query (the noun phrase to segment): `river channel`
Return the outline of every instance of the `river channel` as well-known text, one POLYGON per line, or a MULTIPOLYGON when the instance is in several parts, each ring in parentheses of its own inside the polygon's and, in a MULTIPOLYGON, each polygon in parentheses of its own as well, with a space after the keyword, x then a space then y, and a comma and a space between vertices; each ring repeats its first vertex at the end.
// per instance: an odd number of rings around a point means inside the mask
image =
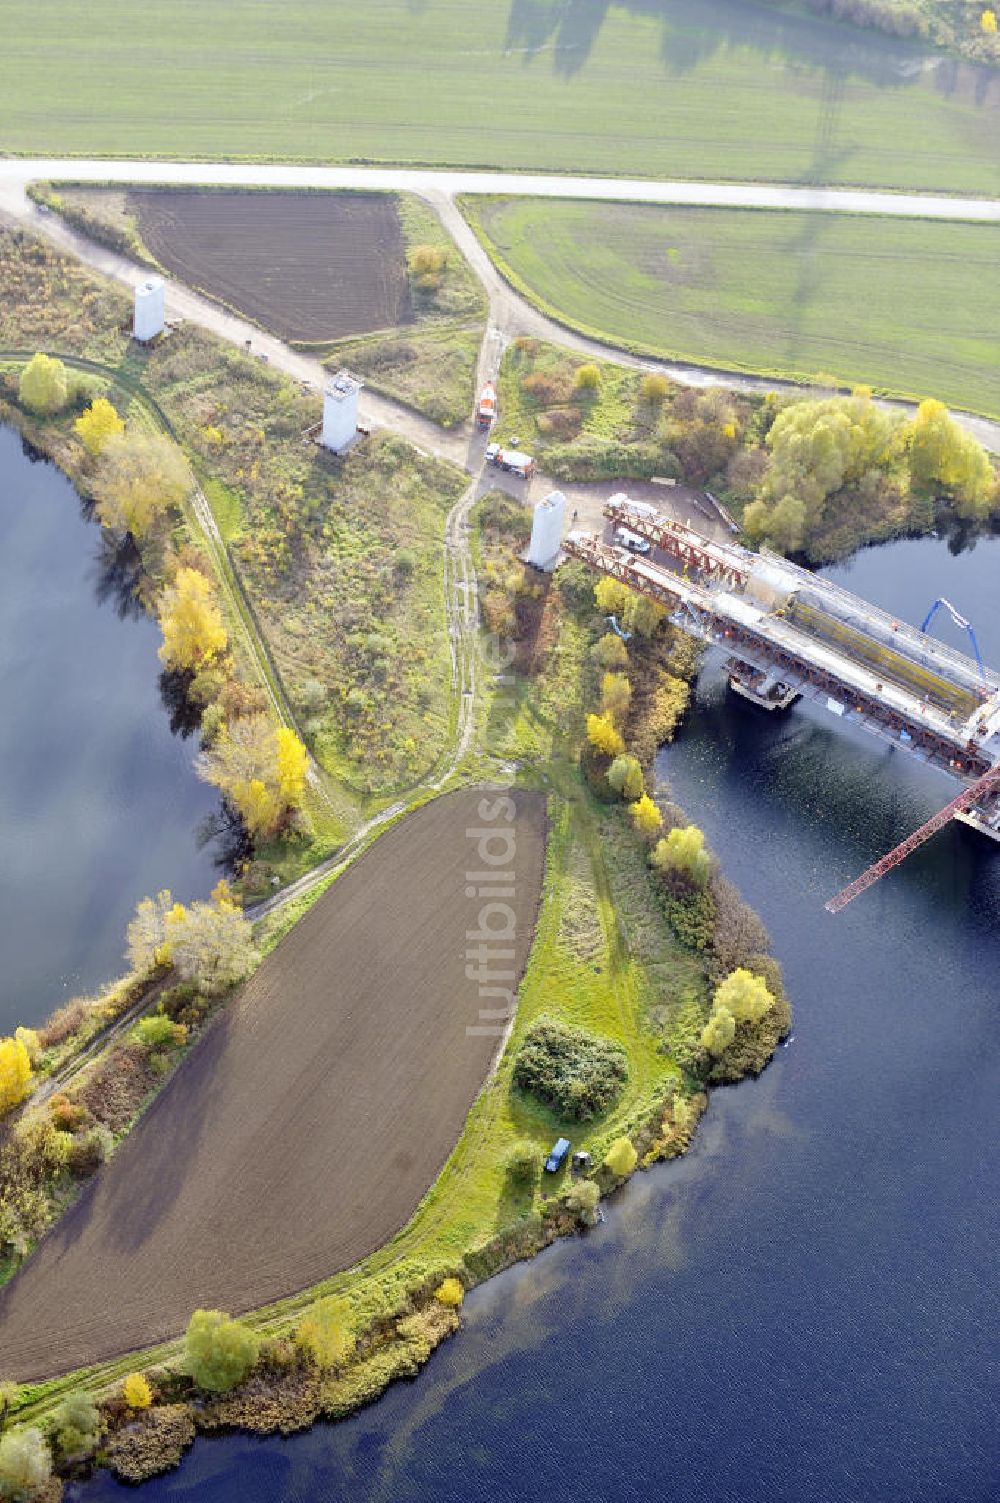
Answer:
POLYGON ((68 480, 55 467, 28 454, 16 432, 0 427, 0 1004, 0 1034, 42 1021, 58 1004, 122 972, 126 925, 137 900, 167 886, 182 900, 206 895, 217 878, 217 842, 202 843, 202 826, 219 812, 217 795, 196 778, 192 765, 198 741, 175 734, 159 685, 158 627, 136 607, 129 591, 137 560, 110 547, 68 480))
MULTIPOLYGON (((658 1503, 987 1503, 996 1497, 999 1413, 996 1369, 1000 1041, 1000 852, 967 830, 952 827, 835 919, 823 911, 823 900, 950 796, 948 780, 807 706, 775 719, 731 699, 711 661, 700 679, 696 706, 676 743, 660 755, 659 770, 770 929, 796 1009, 793 1038, 760 1079, 716 1094, 689 1156, 639 1176, 608 1207, 607 1224, 499 1277, 467 1298, 463 1332, 439 1351, 419 1378, 348 1421, 287 1440, 234 1437, 198 1443, 180 1471, 145 1487, 143 1503, 306 1503, 515 1503, 658 1503)), ((935 596, 945 594, 975 622, 985 658, 1000 666, 1000 541, 956 555, 930 538, 869 552, 834 573, 844 583, 918 624, 935 596)), ((126 1496, 106 1474, 83 1491, 87 1503, 126 1496)))

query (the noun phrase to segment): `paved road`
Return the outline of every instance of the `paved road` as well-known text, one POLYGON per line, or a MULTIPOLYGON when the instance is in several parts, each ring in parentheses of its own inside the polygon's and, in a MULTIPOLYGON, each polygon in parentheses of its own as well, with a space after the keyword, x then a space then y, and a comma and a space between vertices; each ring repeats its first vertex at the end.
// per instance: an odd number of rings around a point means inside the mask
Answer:
MULTIPOLYGON (((432 203, 487 289, 490 300, 490 326, 481 357, 481 371, 497 367, 505 343, 517 333, 532 334, 625 366, 660 371, 675 381, 700 388, 718 384, 755 393, 795 384, 685 363, 641 358, 579 335, 539 312, 501 278, 454 203, 459 193, 501 193, 701 205, 778 208, 1000 221, 1000 200, 767 185, 679 182, 385 168, 67 159, 0 159, 0 222, 26 223, 100 270, 134 286, 149 271, 89 241, 49 215, 43 217, 24 192, 28 182, 45 179, 144 184, 345 188, 415 192, 432 203)), ((167 297, 171 316, 191 319, 234 343, 253 342, 253 348, 294 378, 319 386, 325 374, 319 364, 173 281, 167 297)), ((468 429, 446 433, 401 404, 367 393, 363 410, 366 421, 395 430, 418 446, 475 472, 482 460, 481 447, 468 429)), ((962 414, 959 419, 987 449, 1000 454, 1000 422, 962 414)), ((574 489, 570 497, 583 522, 593 520, 586 490, 574 489)), ((533 486, 536 495, 548 481, 540 475, 533 486)), ((910 412, 910 403, 884 403, 910 412)))
POLYGON ((71 159, 6 159, 0 163, 0 185, 16 187, 34 179, 65 179, 93 182, 269 187, 358 188, 407 191, 426 196, 435 193, 501 194, 719 207, 798 209, 1000 222, 1000 200, 784 185, 537 175, 512 173, 367 167, 117 160, 79 160, 71 159))

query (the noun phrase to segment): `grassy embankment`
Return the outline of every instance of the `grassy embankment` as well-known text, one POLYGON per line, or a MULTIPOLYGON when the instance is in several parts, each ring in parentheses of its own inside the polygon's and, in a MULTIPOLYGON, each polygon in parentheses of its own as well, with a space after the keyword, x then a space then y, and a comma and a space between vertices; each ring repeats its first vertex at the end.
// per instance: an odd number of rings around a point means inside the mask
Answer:
MULTIPOLYGON (((635 1141, 646 1161, 684 1151, 704 1104, 703 1084, 712 1062, 697 1058, 697 1039, 708 1010, 716 955, 682 942, 673 931, 647 863, 645 842, 632 831, 622 810, 594 800, 575 762, 582 722, 600 678, 589 649, 605 627, 592 602, 591 582, 578 567, 540 592, 513 558, 525 522, 520 509, 500 497, 479 506, 475 550, 484 577, 512 592, 518 667, 503 681, 488 683, 481 709, 482 744, 466 769, 468 775, 495 776, 517 760, 523 782, 552 789, 550 841, 539 920, 512 1033, 496 1073, 479 1096, 445 1168, 405 1229, 363 1264, 247 1318, 263 1337, 285 1338, 317 1296, 346 1295, 360 1340, 355 1359, 330 1375, 304 1371, 279 1343, 265 1369, 231 1396, 209 1401, 192 1418, 205 1431, 231 1423, 262 1430, 301 1428, 320 1415, 336 1418, 378 1395, 392 1378, 411 1374, 456 1323, 442 1319, 431 1292, 445 1274, 457 1274, 467 1288, 519 1257, 529 1256, 578 1223, 560 1199, 570 1182, 566 1171, 533 1188, 512 1184, 502 1160, 515 1141, 529 1139, 539 1154, 563 1131, 599 1163, 611 1141, 624 1133, 635 1141), (573 1123, 512 1087, 513 1061, 528 1029, 542 1012, 622 1045, 629 1062, 629 1081, 617 1101, 593 1122, 573 1123), (682 1119, 671 1104, 678 1096, 688 1105, 682 1119)), ((153 1366, 154 1385, 164 1398, 188 1402, 190 1385, 176 1374, 179 1344, 172 1344, 27 1390, 18 1418, 43 1421, 61 1395, 77 1385, 105 1392, 138 1365, 153 1366)), ((788 1019, 783 1004, 756 1044, 754 1067, 759 1069, 788 1019)), ((604 1192, 618 1181, 604 1169, 597 1176, 604 1192)), ((149 1455, 162 1461, 164 1452, 150 1436, 149 1455)))
MULTIPOLYGON (((403 252, 392 274, 408 285, 405 320, 391 328, 321 340, 289 339, 293 346, 318 357, 333 371, 344 365, 361 374, 371 388, 415 408, 447 428, 467 418, 472 406, 479 349, 484 332, 487 306, 482 287, 432 210, 411 194, 386 194, 383 201, 393 205, 403 252)), ((137 194, 124 188, 38 183, 29 192, 91 238, 167 274, 143 237, 143 210, 157 199, 149 189, 137 194)), ((322 280, 338 272, 337 234, 334 229, 332 250, 325 237, 305 246, 300 231, 282 215, 282 191, 259 190, 254 196, 261 218, 261 229, 272 248, 266 288, 260 288, 266 306, 272 306, 277 282, 288 280, 287 296, 299 303, 304 276, 322 280)), ((219 289, 196 287, 235 312, 282 336, 256 302, 243 270, 231 289, 224 278, 219 289)), ((190 248, 184 237, 184 207, 172 210, 185 263, 182 279, 189 274, 190 248)), ((387 246, 373 239, 367 251, 373 264, 386 256, 387 246)), ((333 208, 356 195, 325 194, 333 208)), ((223 190, 204 189, 201 196, 222 198, 223 190)), ((351 265, 339 268, 339 277, 351 277, 351 265)), ((238 259, 240 247, 234 243, 231 254, 238 259)), ((360 250, 354 238, 351 249, 355 256, 360 250)))
POLYGON ((920 67, 926 47, 759 5, 686 0, 664 6, 506 6, 445 0, 418 7, 395 0, 364 8, 345 29, 335 9, 295 0, 277 13, 267 7, 245 8, 235 29, 230 11, 185 0, 145 16, 142 31, 123 35, 119 0, 96 0, 84 10, 70 0, 9 0, 5 13, 11 45, 0 62, 6 150, 26 154, 144 155, 432 163, 637 176, 843 182, 958 192, 996 192, 1000 179, 994 143, 999 99, 989 75, 958 63, 945 91, 936 74, 920 67))
MULTIPOLYGON (((366 810, 418 784, 436 767, 448 742, 454 717, 439 554, 444 516, 465 485, 463 476, 389 436, 377 436, 341 463, 301 437, 320 416, 318 399, 288 380, 188 325, 148 352, 132 346, 126 333, 129 299, 119 288, 28 237, 6 236, 0 242, 0 274, 10 295, 0 315, 0 349, 26 351, 42 348, 99 362, 93 381, 109 384, 124 413, 132 406, 145 422, 166 418, 190 457, 228 547, 224 566, 238 578, 249 621, 232 625, 236 648, 252 633, 264 643, 265 663, 321 765, 331 775, 343 814, 338 836, 366 810)), ((86 488, 86 466, 68 414, 46 424, 32 423, 31 434, 86 488)), ((304 851, 301 864, 310 864, 316 853, 304 851)))
POLYGON ((973 412, 1000 414, 1000 357, 989 333, 1000 317, 1000 296, 993 273, 1000 247, 1000 226, 816 213, 739 211, 497 198, 466 198, 462 208, 499 268, 532 302, 573 329, 640 353, 825 385, 864 382, 883 393, 915 399, 931 396, 973 412))

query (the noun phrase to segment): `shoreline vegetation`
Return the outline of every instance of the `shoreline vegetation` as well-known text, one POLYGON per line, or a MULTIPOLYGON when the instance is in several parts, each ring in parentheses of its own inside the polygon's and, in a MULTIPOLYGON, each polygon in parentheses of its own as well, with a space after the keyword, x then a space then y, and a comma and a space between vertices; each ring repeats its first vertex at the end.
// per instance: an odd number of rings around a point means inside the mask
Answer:
MULTIPOLYGON (((714 1087, 760 1072, 791 1025, 789 1004, 761 922, 721 874, 701 832, 654 782, 654 757, 684 718, 699 652, 653 605, 573 563, 542 577, 519 562, 530 519, 519 503, 490 492, 474 508, 472 544, 482 606, 484 677, 475 711, 478 738, 459 769, 459 781, 539 790, 549 797, 549 828, 542 905, 503 1049, 445 1166, 406 1225, 379 1252, 295 1295, 240 1317, 195 1310, 185 1337, 47 1381, 5 1387, 0 1477, 31 1476, 26 1496, 56 1495, 50 1472, 73 1478, 100 1464, 135 1482, 177 1463, 196 1434, 231 1426, 285 1432, 348 1414, 418 1368, 458 1325, 463 1294, 496 1272, 599 1220, 599 1204, 641 1168, 685 1152, 714 1087), (540 1163, 558 1135, 590 1158, 543 1177, 540 1163)), ((448 681, 436 558, 443 515, 465 482, 445 466, 416 462, 406 445, 386 437, 332 479, 303 456, 301 430, 310 407, 292 385, 190 330, 145 353, 128 345, 126 298, 27 236, 0 236, 0 255, 20 300, 0 316, 0 341, 18 350, 59 347, 93 365, 84 382, 58 359, 7 355, 0 411, 95 497, 104 524, 140 533, 146 568, 139 587, 162 621, 166 659, 205 688, 198 707, 206 770, 259 838, 240 896, 262 896, 274 875, 303 871, 341 837, 308 789, 302 743, 268 739, 263 776, 246 725, 278 735, 253 689, 252 632, 242 631, 185 529, 173 451, 155 446, 157 491, 176 492, 173 509, 150 506, 143 485, 117 485, 108 454, 132 475, 159 432, 148 415, 162 409, 243 571, 253 624, 265 622, 277 696, 292 700, 347 824, 409 774, 405 744, 379 769, 387 729, 372 705, 417 686, 389 678, 392 649, 405 643, 422 685, 448 681), (325 585, 329 611, 347 601, 357 614, 319 691, 301 689, 302 659, 274 623, 325 585), (398 487, 392 521, 370 544, 384 571, 355 568, 366 510, 343 506, 342 478, 354 486, 398 487), (326 696, 351 673, 341 719, 331 718, 326 696), (297 828, 299 802, 327 841, 297 828), (381 612, 383 643, 371 643, 371 613, 381 612), (336 594, 320 561, 336 560, 336 594), (426 573, 429 587, 414 601, 413 582, 426 573), (219 757, 228 735, 240 757, 219 757), (421 529, 405 523, 422 502, 421 529), (411 608, 391 617, 397 595, 411 608)), ((822 547, 851 495, 863 520, 888 495, 885 525, 898 526, 914 496, 930 515, 943 489, 953 510, 982 514, 995 500, 995 475, 933 404, 904 435, 875 412, 868 396, 796 402, 688 392, 605 363, 579 365, 567 352, 519 339, 501 372, 502 423, 516 422, 569 477, 680 472, 705 482, 752 454, 746 503, 769 525, 782 500, 762 487, 776 472, 797 487, 778 437, 790 426, 789 455, 814 454, 795 425, 802 418, 822 457, 842 439, 846 463, 820 471, 798 524, 822 547)), ((71 1190, 70 1154, 99 1161, 104 1133, 125 1132, 209 1016, 254 963, 228 888, 196 916, 209 985, 182 969, 184 921, 168 894, 140 906, 132 948, 140 968, 175 966, 156 1013, 131 1021, 132 1034, 89 1068, 116 1101, 122 1074, 138 1082, 112 1126, 73 1090, 37 1102, 30 1171, 54 1189, 53 1209, 71 1190)), ((20 1078, 35 1041, 13 1040, 20 1078)), ((319 612, 297 634, 306 641, 332 618, 319 612)), ((422 719, 445 746, 449 719, 422 719)), ((101 1014, 88 1008, 78 1021, 84 1034, 101 1014)), ((310 908, 316 892, 297 903, 288 924, 310 908)))
POLYGON ((791 1023, 788 1005, 760 923, 724 880, 680 810, 642 793, 657 746, 672 735, 684 711, 699 658, 692 645, 635 596, 612 602, 636 631, 630 648, 604 630, 608 600, 576 564, 542 584, 516 560, 527 517, 516 503, 494 494, 476 509, 477 561, 488 584, 484 624, 513 653, 513 669, 487 706, 487 759, 494 768, 519 760, 528 783, 541 779, 554 801, 543 904, 512 1035, 496 1075, 483 1089, 449 1166, 462 1157, 489 1177, 477 1207, 460 1191, 458 1226, 445 1235, 417 1231, 416 1247, 366 1278, 364 1266, 242 1322, 212 1316, 207 1364, 199 1368, 191 1340, 61 1379, 8 1392, 14 1437, 30 1436, 39 1456, 54 1455, 61 1475, 82 1476, 96 1463, 135 1483, 177 1464, 197 1434, 233 1427, 288 1434, 321 1419, 338 1419, 377 1397, 396 1378, 414 1376, 438 1343, 457 1330, 463 1294, 488 1276, 597 1221, 599 1204, 638 1168, 684 1152, 708 1103, 708 1088, 762 1070, 791 1023), (545 1026, 570 1094, 556 1107, 514 1080, 517 1064, 545 1026), (592 1153, 593 1171, 557 1176, 551 1192, 538 1181, 542 1151, 564 1127, 592 1153), (574 1094, 596 1056, 616 1059, 610 1090, 599 1085, 592 1127, 574 1094), (598 696, 591 719, 600 718, 636 755, 583 732, 587 707, 598 696), (739 1020, 719 994, 742 975, 754 977, 748 1000, 729 996, 739 1020), (500 610, 509 610, 508 631, 496 631, 500 610), (660 845, 678 846, 682 854, 666 859, 660 845), (81 1404, 88 1424, 69 1424, 81 1404), (600 1037, 620 1039, 609 1054, 600 1037))

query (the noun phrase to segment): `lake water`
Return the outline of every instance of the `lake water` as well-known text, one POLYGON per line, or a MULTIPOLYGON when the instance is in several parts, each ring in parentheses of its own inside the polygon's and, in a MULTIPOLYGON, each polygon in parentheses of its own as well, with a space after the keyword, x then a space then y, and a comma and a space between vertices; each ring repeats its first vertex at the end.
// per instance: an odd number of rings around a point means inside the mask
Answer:
POLYGON ((0 958, 0 1034, 42 1020, 57 1004, 121 972, 126 924, 137 900, 166 886, 182 899, 206 895, 217 878, 215 843, 199 846, 199 827, 219 810, 217 795, 193 774, 196 741, 175 736, 159 686, 158 627, 131 607, 128 586, 137 562, 110 549, 68 480, 49 462, 32 462, 14 431, 0 428, 0 958))
MULTIPOLYGON (((835 919, 823 911, 823 900, 948 798, 952 784, 806 706, 772 719, 727 696, 718 668, 706 667, 695 712, 659 767, 770 929, 796 1008, 794 1038, 760 1079, 716 1094, 689 1156, 639 1176, 609 1205, 607 1224, 499 1277, 467 1298, 462 1333, 438 1352, 419 1378, 348 1421, 287 1440, 224 1439, 199 1442, 181 1470, 146 1487, 143 1503, 408 1503, 581 1503, 655 1503, 987 1503, 997 1497, 999 1402, 996 1370, 1000 1041, 1000 851, 954 826, 835 919)), ((930 539, 865 554, 836 576, 917 624, 935 596, 945 593, 975 621, 986 660, 1000 665, 1000 542, 957 556, 930 539)), ((106 1474, 83 1491, 87 1503, 126 1496, 106 1474)))

